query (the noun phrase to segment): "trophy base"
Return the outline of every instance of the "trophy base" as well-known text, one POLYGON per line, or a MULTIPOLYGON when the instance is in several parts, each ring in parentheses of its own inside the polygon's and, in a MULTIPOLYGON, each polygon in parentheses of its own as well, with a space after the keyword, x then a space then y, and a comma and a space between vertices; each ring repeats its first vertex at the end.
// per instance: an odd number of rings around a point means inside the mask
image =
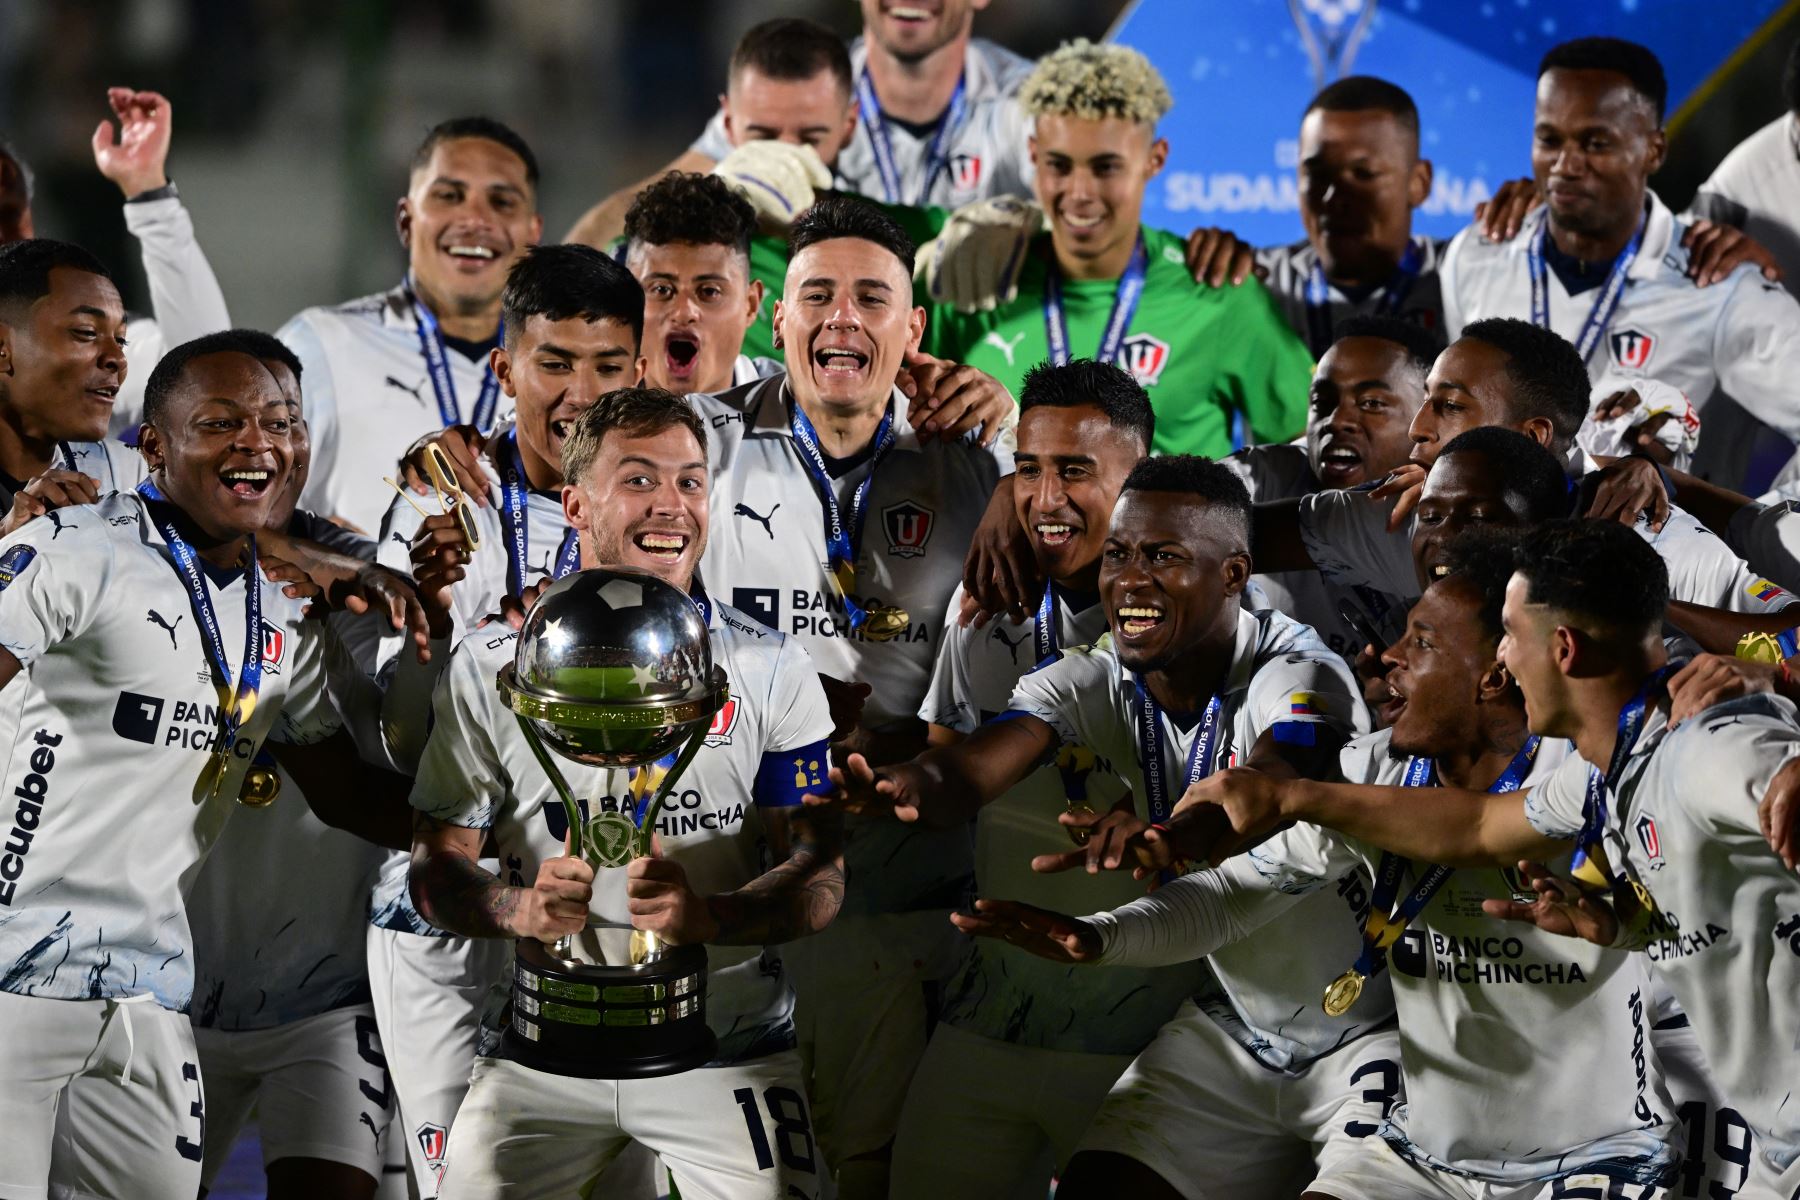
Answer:
POLYGON ((529 939, 516 942, 511 1005, 500 1055, 535 1070, 568 1077, 614 1079, 647 1078, 676 1074, 705 1064, 716 1055, 716 1038, 705 1022, 706 956, 704 945, 666 946, 655 961, 629 966, 578 964, 559 960, 540 943, 529 939))

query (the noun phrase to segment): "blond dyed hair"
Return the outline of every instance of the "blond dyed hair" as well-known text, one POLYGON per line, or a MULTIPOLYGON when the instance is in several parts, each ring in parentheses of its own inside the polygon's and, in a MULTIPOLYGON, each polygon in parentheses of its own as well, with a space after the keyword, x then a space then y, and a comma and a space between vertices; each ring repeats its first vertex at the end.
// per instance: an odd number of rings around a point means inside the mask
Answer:
POLYGON ((1118 118, 1137 123, 1153 125, 1169 111, 1174 101, 1162 76, 1141 52, 1118 44, 1098 44, 1080 38, 1043 57, 1020 89, 1019 102, 1030 117, 1065 116, 1089 120, 1118 118))

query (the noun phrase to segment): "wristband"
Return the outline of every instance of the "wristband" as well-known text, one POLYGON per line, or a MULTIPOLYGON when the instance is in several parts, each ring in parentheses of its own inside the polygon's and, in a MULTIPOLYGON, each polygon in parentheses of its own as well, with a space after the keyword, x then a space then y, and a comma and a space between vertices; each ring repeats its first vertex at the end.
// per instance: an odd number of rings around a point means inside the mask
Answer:
POLYGON ((127 198, 125 203, 130 204, 147 203, 161 200, 179 198, 175 182, 170 181, 160 187, 136 194, 127 198))

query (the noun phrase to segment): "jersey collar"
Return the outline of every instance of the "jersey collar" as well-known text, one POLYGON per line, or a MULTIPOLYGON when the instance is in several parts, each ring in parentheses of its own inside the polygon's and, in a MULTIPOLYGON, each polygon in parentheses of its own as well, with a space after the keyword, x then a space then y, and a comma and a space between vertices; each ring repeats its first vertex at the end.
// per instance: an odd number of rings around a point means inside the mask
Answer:
MULTIPOLYGON (((1241 692, 1248 688, 1257 668, 1258 651, 1261 640, 1261 625, 1258 617, 1248 610, 1240 608, 1237 612, 1235 638, 1232 660, 1220 695, 1229 695, 1241 692)), ((1114 651, 1115 666, 1121 679, 1129 685, 1133 682, 1134 672, 1118 661, 1116 645, 1114 651)))
MULTIPOLYGON (((746 404, 751 411, 750 428, 759 435, 775 435, 793 438, 786 405, 787 374, 784 372, 767 378, 753 390, 746 404)), ((921 447, 916 432, 907 419, 908 399, 896 388, 891 389, 890 400, 894 407, 894 427, 896 439, 892 449, 898 451, 919 451, 921 447)))
MULTIPOLYGON (((1654 278, 1661 268, 1663 259, 1679 236, 1679 224, 1671 211, 1652 190, 1646 189, 1649 209, 1640 250, 1627 273, 1627 279, 1635 281, 1654 278)), ((1509 247, 1510 252, 1519 257, 1525 256, 1529 245, 1548 218, 1547 207, 1540 206, 1528 215, 1509 247)))

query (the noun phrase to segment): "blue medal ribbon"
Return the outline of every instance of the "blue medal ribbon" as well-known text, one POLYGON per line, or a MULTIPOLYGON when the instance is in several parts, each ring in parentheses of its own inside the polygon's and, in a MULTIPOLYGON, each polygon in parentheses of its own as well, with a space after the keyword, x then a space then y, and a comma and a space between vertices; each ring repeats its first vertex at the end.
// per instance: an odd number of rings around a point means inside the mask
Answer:
MULTIPOLYGON (((509 595, 523 596, 528 563, 529 527, 529 485, 515 429, 506 435, 498 459, 502 480, 500 514, 506 537, 509 595)), ((579 542, 573 526, 566 528, 557 556, 553 561, 549 577, 553 582, 575 571, 579 564, 579 542)))
MULTIPOLYGON (((1402 880, 1411 868, 1410 860, 1385 850, 1379 860, 1369 914, 1364 923, 1363 947, 1353 971, 1367 979, 1384 966, 1388 951, 1454 872, 1454 868, 1431 864, 1395 909, 1394 903, 1402 880)), ((1495 782, 1486 789, 1491 795, 1517 791, 1530 773, 1540 746, 1540 737, 1531 736, 1495 782)), ((1416 757, 1409 760, 1400 786, 1409 788, 1440 787, 1434 758, 1416 757)))
POLYGON ((791 402, 790 429, 822 505, 830 575, 842 597, 852 630, 859 629, 869 620, 866 609, 851 595, 855 584, 856 563, 866 516, 868 498, 879 464, 898 439, 891 400, 876 432, 865 478, 852 490, 846 516, 837 500, 832 480, 812 423, 796 400, 791 402))
MULTIPOLYGON (((1586 859, 1594 859, 1596 867, 1606 860, 1602 842, 1608 817, 1610 795, 1615 792, 1636 741, 1641 731, 1651 702, 1662 692, 1667 679, 1684 664, 1672 661, 1651 674, 1636 693, 1621 709, 1618 717, 1616 741, 1607 771, 1603 775, 1597 767, 1590 766, 1584 799, 1584 822, 1577 839, 1578 848, 1570 866, 1579 867, 1586 859)), ((1607 872, 1609 882, 1615 882, 1612 872, 1607 872)))
MULTIPOLYGON (((1606 280, 1588 314, 1575 345, 1584 362, 1588 360, 1613 317, 1622 298, 1629 271, 1639 251, 1647 223, 1647 214, 1640 221, 1631 239, 1615 260, 1606 280)), ((1547 216, 1528 243, 1527 254, 1531 285, 1531 317, 1534 324, 1545 329, 1552 329, 1549 308, 1549 281, 1544 247, 1548 232, 1547 216)))
POLYGON ((1059 648, 1058 621, 1058 607, 1053 583, 1047 581, 1037 611, 1035 625, 1036 661, 1041 663, 1057 653, 1059 648))
MULTIPOLYGON (((254 535, 247 540, 248 565, 245 572, 245 649, 234 688, 221 628, 197 552, 181 535, 176 525, 147 504, 146 511, 168 547, 186 591, 197 622, 203 632, 203 643, 221 708, 214 755, 226 760, 234 749, 238 732, 254 713, 262 670, 262 624, 260 614, 260 579, 254 535)), ((147 501, 168 502, 152 481, 144 480, 136 489, 147 501)))
MULTIPOLYGON (((445 340, 436 317, 416 296, 409 276, 404 285, 404 293, 413 313, 417 338, 439 410, 441 423, 446 428, 458 424, 462 419, 454 380, 451 372, 445 340)), ((470 422, 484 432, 491 430, 498 402, 499 385, 491 366, 484 365, 484 377, 470 422)), ((496 330, 496 342, 500 338, 502 330, 496 330)))
MULTIPOLYGON (((1334 341, 1334 323, 1331 312, 1330 285, 1320 263, 1315 259, 1308 277, 1304 293, 1310 348, 1315 357, 1321 357, 1334 341)), ((1423 257, 1418 240, 1410 240, 1393 276, 1383 287, 1381 301, 1375 308, 1378 313, 1391 316, 1399 313, 1422 268, 1423 257)))
POLYGON ((883 187, 885 200, 890 204, 906 204, 912 207, 924 206, 937 176, 948 166, 950 147, 966 118, 967 108, 964 77, 960 76, 949 103, 927 147, 923 182, 918 193, 911 201, 903 197, 899 172, 888 127, 871 79, 866 69, 858 75, 856 87, 861 121, 868 133, 883 187))
MULTIPOLYGON (((1114 300, 1095 357, 1099 361, 1126 366, 1118 361, 1126 333, 1142 295, 1147 271, 1147 252, 1141 231, 1123 274, 1117 283, 1114 300)), ((1052 254, 1046 274, 1043 303, 1046 337, 1050 363, 1063 366, 1070 361, 1069 337, 1062 297, 1060 270, 1052 254)))
MULTIPOLYGON (((1145 783, 1147 809, 1151 825, 1163 824, 1171 817, 1174 806, 1169 797, 1166 757, 1166 739, 1162 723, 1163 711, 1150 692, 1142 675, 1133 674, 1137 703, 1140 762, 1145 783)), ((1217 694, 1208 703, 1186 760, 1182 790, 1212 774, 1215 750, 1220 734, 1223 703, 1217 694)), ((1175 872, 1165 868, 1158 876, 1164 883, 1175 877, 1175 872)))

